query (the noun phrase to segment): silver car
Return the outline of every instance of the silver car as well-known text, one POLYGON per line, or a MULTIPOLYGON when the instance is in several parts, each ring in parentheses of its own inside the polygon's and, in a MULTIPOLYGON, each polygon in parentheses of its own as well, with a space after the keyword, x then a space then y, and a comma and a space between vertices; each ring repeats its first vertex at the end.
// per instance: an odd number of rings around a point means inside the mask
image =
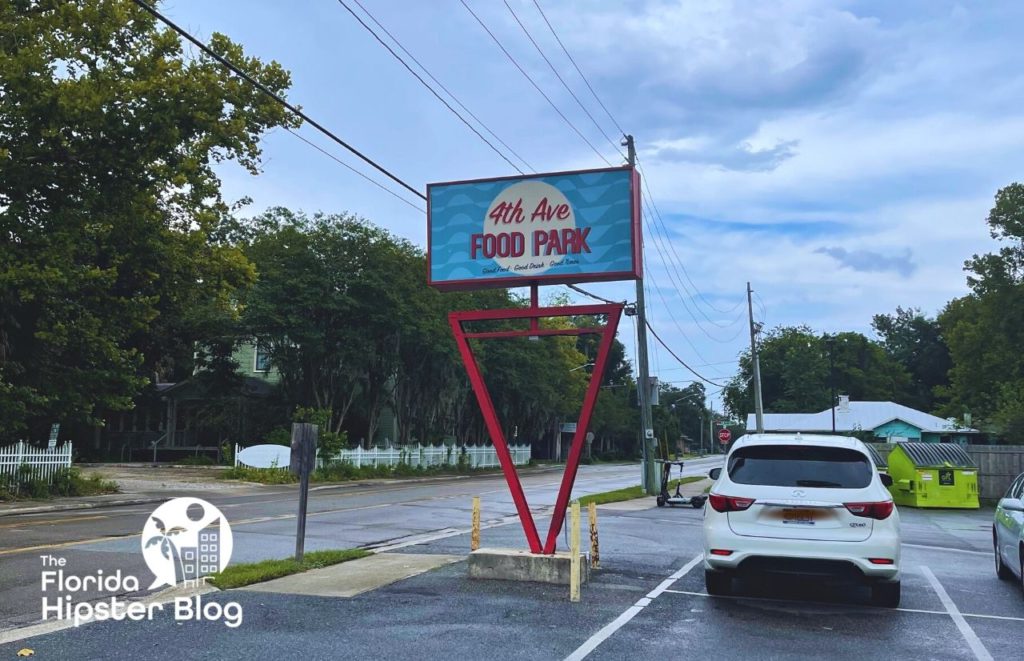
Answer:
POLYGON ((1020 474, 1014 481, 998 504, 994 518, 993 535, 996 570, 1000 579, 1009 580, 1018 580, 1024 590, 1024 474, 1020 474))

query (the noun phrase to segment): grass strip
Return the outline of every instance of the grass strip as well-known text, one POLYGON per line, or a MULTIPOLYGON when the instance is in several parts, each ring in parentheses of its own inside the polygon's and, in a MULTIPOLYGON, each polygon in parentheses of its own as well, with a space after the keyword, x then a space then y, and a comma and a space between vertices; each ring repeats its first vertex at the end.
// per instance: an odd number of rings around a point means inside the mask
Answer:
MULTIPOLYGON (((608 503, 625 501, 644 497, 647 495, 640 485, 635 486, 612 491, 589 495, 579 498, 581 506, 588 505, 591 501, 599 505, 608 503)), ((707 478, 702 475, 698 476, 691 476, 673 480, 669 482, 669 490, 674 489, 676 485, 697 482, 707 478)))
POLYGON ((210 575, 207 580, 211 584, 220 589, 231 589, 303 572, 369 556, 371 552, 361 549, 344 549, 306 552, 301 563, 292 558, 231 565, 220 572, 210 575))

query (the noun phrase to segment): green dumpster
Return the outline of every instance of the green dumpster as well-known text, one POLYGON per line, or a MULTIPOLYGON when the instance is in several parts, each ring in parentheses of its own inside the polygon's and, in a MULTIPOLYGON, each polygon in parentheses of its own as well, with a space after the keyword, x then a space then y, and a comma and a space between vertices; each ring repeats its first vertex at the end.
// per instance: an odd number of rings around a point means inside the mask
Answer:
POLYGON ((960 445, 948 443, 898 443, 888 457, 888 471, 894 480, 889 489, 896 504, 926 508, 979 508, 979 497, 976 465, 960 445))

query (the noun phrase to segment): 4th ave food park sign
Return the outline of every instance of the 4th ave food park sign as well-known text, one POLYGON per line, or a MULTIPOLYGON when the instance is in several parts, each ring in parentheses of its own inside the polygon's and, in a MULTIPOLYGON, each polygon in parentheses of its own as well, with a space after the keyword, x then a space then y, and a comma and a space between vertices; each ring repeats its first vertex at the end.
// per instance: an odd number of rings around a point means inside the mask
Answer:
POLYGON ((638 173, 631 167, 616 168, 433 184, 428 185, 428 284, 443 290, 453 290, 635 279, 642 275, 639 211, 640 182, 638 173))

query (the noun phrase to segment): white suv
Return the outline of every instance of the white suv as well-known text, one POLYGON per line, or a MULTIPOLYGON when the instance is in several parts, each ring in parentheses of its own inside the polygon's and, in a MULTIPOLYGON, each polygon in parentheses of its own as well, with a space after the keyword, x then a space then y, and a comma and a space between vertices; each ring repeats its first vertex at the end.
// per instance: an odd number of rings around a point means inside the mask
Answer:
POLYGON ((898 514, 883 479, 891 483, 889 476, 878 474, 865 445, 855 438, 802 434, 749 434, 737 440, 727 458, 725 468, 710 471, 715 480, 705 510, 703 529, 705 581, 709 595, 729 595, 734 576, 772 573, 844 577, 869 582, 874 603, 896 608, 900 600, 900 539, 898 514))

